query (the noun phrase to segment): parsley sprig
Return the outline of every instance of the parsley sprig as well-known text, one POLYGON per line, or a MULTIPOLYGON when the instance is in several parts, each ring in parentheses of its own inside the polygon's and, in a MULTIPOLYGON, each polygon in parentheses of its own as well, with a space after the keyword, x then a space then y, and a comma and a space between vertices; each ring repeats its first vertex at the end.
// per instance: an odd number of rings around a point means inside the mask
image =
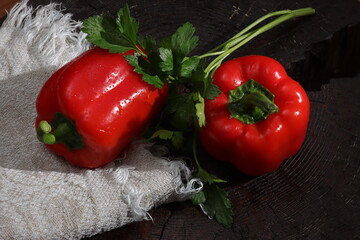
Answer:
POLYGON ((127 3, 124 7, 117 12, 117 18, 115 19, 108 14, 93 16, 83 22, 83 27, 82 31, 87 33, 87 39, 92 43, 100 47, 108 50, 113 53, 123 53, 133 49, 142 55, 142 51, 138 48, 137 35, 139 24, 135 19, 130 16, 130 11, 127 3))
POLYGON ((87 39, 92 43, 113 53, 124 53, 130 50, 134 50, 134 54, 124 56, 133 67, 135 72, 141 74, 144 81, 159 88, 168 83, 169 89, 169 95, 164 109, 157 124, 149 129, 149 140, 155 140, 166 145, 175 153, 192 154, 196 167, 195 177, 201 179, 204 184, 203 190, 193 196, 192 200, 194 204, 200 205, 208 216, 215 219, 226 227, 230 227, 232 222, 232 210, 231 203, 226 192, 217 184, 227 182, 209 173, 200 165, 196 150, 197 134, 198 129, 206 125, 205 110, 205 99, 213 99, 221 93, 218 87, 212 83, 212 77, 215 71, 229 55, 255 37, 289 19, 314 13, 313 8, 306 8, 294 10, 283 10, 270 13, 260 18, 229 39, 210 51, 200 56, 190 54, 198 45, 199 37, 195 35, 196 30, 192 24, 187 22, 181 26, 172 34, 156 41, 150 36, 143 36, 138 33, 139 23, 130 14, 129 6, 125 4, 123 8, 118 11, 116 18, 106 14, 92 17, 84 21, 82 31, 88 34, 87 39), (256 28, 262 22, 273 17, 277 18, 260 27, 256 28), (214 58, 209 64, 206 60, 209 56, 214 58))

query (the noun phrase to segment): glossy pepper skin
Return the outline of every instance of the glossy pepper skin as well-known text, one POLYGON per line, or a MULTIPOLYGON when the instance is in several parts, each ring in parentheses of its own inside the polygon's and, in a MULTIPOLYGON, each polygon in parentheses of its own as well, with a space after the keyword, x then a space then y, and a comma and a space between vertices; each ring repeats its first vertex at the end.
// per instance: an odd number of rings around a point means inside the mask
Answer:
POLYGON ((213 100, 206 100, 205 105, 206 125, 200 132, 200 139, 206 151, 216 159, 227 161, 234 165, 240 171, 248 175, 255 176, 261 175, 275 170, 286 159, 293 155, 300 149, 305 137, 309 120, 310 104, 306 93, 299 83, 290 78, 281 64, 272 58, 254 55, 242 57, 226 62, 219 67, 214 74, 213 81, 223 93, 213 100), (274 96, 274 102, 278 108, 278 112, 270 114, 266 119, 252 124, 246 124, 238 119, 232 117, 228 109, 229 95, 230 91, 247 82, 249 79, 253 79, 269 90, 274 96))
MULTIPOLYGON (((75 124, 76 130, 82 138, 84 147, 80 149, 70 150, 62 143, 46 144, 51 151, 62 156, 74 165, 87 168, 95 168, 105 165, 117 157, 124 149, 149 123, 156 114, 161 110, 167 94, 167 86, 158 89, 142 80, 141 75, 135 73, 122 54, 110 53, 106 50, 96 47, 87 51, 54 73, 43 86, 38 96, 36 104, 37 113, 36 128, 41 120, 52 122, 56 113, 60 112, 75 124)), ((124 54, 131 54, 131 51, 124 54)))

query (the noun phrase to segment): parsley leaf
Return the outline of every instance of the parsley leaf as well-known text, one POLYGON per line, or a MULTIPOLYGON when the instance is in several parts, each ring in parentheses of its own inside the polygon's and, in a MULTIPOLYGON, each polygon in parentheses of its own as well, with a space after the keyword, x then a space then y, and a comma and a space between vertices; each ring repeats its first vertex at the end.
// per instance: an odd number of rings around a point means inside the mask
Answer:
POLYGON ((206 84, 206 87, 204 93, 204 97, 208 99, 212 100, 216 97, 220 95, 222 93, 218 86, 212 83, 210 78, 207 78, 206 81, 208 81, 204 84, 206 84))
POLYGON ((177 30, 171 37, 171 48, 176 56, 180 58, 182 58, 190 54, 191 51, 197 46, 198 42, 198 36, 194 36, 195 30, 195 29, 192 24, 187 22, 177 29, 177 30))
POLYGON ((160 129, 153 133, 153 136, 152 134, 151 139, 159 137, 157 138, 159 138, 163 140, 167 140, 172 138, 174 132, 169 130, 164 129, 160 129))
POLYGON ((185 93, 180 95, 173 95, 168 97, 167 104, 164 110, 165 114, 166 114, 168 119, 173 127, 180 131, 187 131, 192 130, 195 114, 195 110, 192 93, 185 93))
POLYGON ((182 77, 189 78, 192 76, 192 72, 196 69, 198 68, 200 62, 200 58, 196 56, 191 56, 193 57, 188 58, 184 61, 181 63, 180 72, 180 76, 182 77))
POLYGON ((206 122, 205 111, 205 99, 203 98, 213 99, 221 93, 217 86, 213 84, 211 78, 207 77, 201 65, 202 64, 197 63, 196 68, 197 69, 192 70, 191 73, 191 78, 193 85, 193 97, 196 111, 195 115, 196 115, 198 121, 197 122, 198 126, 201 127, 205 126, 206 122))
POLYGON ((139 23, 135 19, 130 16, 130 11, 127 3, 123 8, 118 11, 116 20, 107 14, 91 17, 83 21, 83 26, 82 31, 87 33, 87 39, 92 43, 100 47, 108 50, 113 53, 123 53, 129 50, 133 49, 140 52, 137 46, 137 35, 139 23))
POLYGON ((205 117, 205 105, 204 98, 199 94, 198 93, 197 99, 198 102, 195 104, 197 121, 199 126, 200 127, 206 126, 205 125, 206 122, 205 117))
POLYGON ((102 48, 107 49, 111 52, 116 53, 121 53, 125 52, 134 48, 132 43, 128 42, 128 41, 120 32, 117 27, 115 20, 108 15, 102 16, 95 16, 84 20, 83 25, 82 31, 87 33, 87 39, 92 43, 102 48))
POLYGON ((172 144, 176 149, 180 149, 182 147, 183 143, 183 135, 181 131, 173 131, 165 129, 160 129, 156 131, 155 131, 150 138, 150 140, 156 138, 158 138, 162 140, 171 140, 172 144))
POLYGON ((156 46, 156 42, 154 38, 148 35, 142 36, 144 35, 138 35, 137 38, 138 43, 145 51, 149 53, 155 50, 156 46))
POLYGON ((141 60, 141 62, 146 64, 146 62, 141 56, 139 59, 139 54, 134 54, 136 55, 126 55, 124 56, 125 58, 129 63, 131 65, 135 67, 134 71, 142 75, 142 79, 148 83, 155 86, 157 88, 161 88, 164 84, 163 82, 158 75, 152 75, 147 73, 149 72, 145 70, 144 67, 142 67, 140 62, 141 60))
POLYGON ((203 182, 203 189, 198 193, 192 196, 192 201, 193 203, 201 206, 203 212, 211 218, 215 218, 216 221, 228 228, 230 228, 232 223, 232 209, 231 202, 228 197, 227 193, 214 183, 222 183, 227 181, 220 179, 214 175, 209 173, 201 167, 197 155, 197 149, 196 145, 198 139, 194 135, 193 142, 193 152, 194 160, 197 166, 197 171, 194 176, 198 178, 203 182))
POLYGON ((205 194, 204 191, 201 191, 197 193, 193 195, 192 195, 191 199, 193 204, 195 205, 199 205, 205 202, 206 200, 205 194))
POLYGON ((173 71, 174 67, 173 62, 173 56, 172 51, 171 49, 163 48, 159 48, 160 58, 161 58, 163 62, 160 63, 160 67, 163 72, 169 72, 173 71))
POLYGON ((171 140, 174 147, 178 149, 179 149, 183 146, 184 138, 183 133, 180 131, 174 131, 173 136, 171 140))
POLYGON ((206 72, 205 74, 204 70, 201 65, 197 65, 199 66, 192 72, 192 76, 191 77, 196 87, 196 90, 200 92, 202 97, 205 98, 213 100, 216 97, 221 94, 221 92, 217 85, 216 85, 212 83, 212 79, 210 77, 206 77, 206 72))
POLYGON ((169 36, 164 37, 159 40, 159 48, 161 48, 172 49, 172 45, 171 41, 172 37, 171 35, 169 36))
POLYGON ((136 45, 137 35, 139 24, 134 18, 130 16, 130 12, 128 4, 125 4, 123 8, 122 8, 118 11, 117 16, 116 22, 118 27, 120 31, 128 40, 130 42, 134 45, 136 45))
POLYGON ((166 72, 172 74, 174 79, 185 78, 191 78, 191 72, 196 68, 200 61, 200 58, 196 57, 187 57, 193 49, 197 46, 198 42, 198 37, 194 36, 195 28, 189 23, 185 23, 177 29, 173 35, 162 38, 159 42, 159 49, 160 55, 163 61, 161 64, 161 68, 166 72))
POLYGON ((198 171, 195 176, 203 181, 208 183, 211 184, 215 182, 218 183, 225 183, 226 181, 221 179, 214 175, 209 173, 200 167, 199 167, 198 171))
POLYGON ((204 197, 200 195, 195 197, 195 201, 199 202, 199 200, 203 202, 199 204, 202 204, 203 209, 207 215, 211 218, 215 218, 217 222, 218 222, 227 228, 230 228, 232 224, 232 214, 233 216, 232 210, 231 201, 229 200, 227 192, 222 189, 218 186, 214 184, 204 183, 203 191, 204 193, 204 197), (205 197, 205 202, 204 200, 205 197))

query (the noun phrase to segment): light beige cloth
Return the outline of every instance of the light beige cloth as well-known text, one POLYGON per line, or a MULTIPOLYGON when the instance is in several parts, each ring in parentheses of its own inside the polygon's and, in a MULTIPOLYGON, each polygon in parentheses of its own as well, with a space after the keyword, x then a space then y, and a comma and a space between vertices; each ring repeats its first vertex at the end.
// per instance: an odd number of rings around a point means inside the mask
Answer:
POLYGON ((70 14, 62 14, 60 5, 54 3, 33 9, 24 1, 14 7, 0 29, 0 94, 1 98, 0 109, 0 239, 79 239, 119 227, 130 222, 151 218, 147 211, 154 207, 167 202, 187 199, 201 189, 201 181, 191 178, 191 172, 181 160, 171 161, 155 156, 148 150, 146 145, 135 143, 118 159, 104 167, 94 170, 87 170, 74 167, 61 158, 52 154, 36 139, 34 121, 36 116, 35 101, 41 87, 54 71, 90 47, 84 35, 77 31, 81 23, 72 20, 70 14))

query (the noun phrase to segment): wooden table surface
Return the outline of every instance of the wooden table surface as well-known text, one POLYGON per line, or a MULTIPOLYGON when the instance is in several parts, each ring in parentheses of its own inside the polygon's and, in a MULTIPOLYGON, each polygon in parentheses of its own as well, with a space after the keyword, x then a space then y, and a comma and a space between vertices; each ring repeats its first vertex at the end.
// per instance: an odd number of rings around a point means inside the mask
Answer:
MULTIPOLYGON (((228 192, 234 207, 234 226, 230 229, 226 229, 204 216, 199 208, 194 206, 190 202, 172 203, 158 207, 150 211, 153 221, 144 221, 130 224, 120 228, 88 238, 92 240, 115 239, 255 239, 360 239, 360 126, 360 3, 356 0, 300 0, 296 1, 206 0, 186 0, 182 1, 166 0, 147 1, 143 0, 128 0, 134 15, 141 23, 140 31, 157 37, 167 34, 186 21, 192 22, 196 27, 201 40, 198 51, 203 52, 210 49, 237 32, 242 28, 267 12, 277 10, 291 8, 314 7, 318 13, 312 16, 286 23, 257 38, 236 52, 232 57, 253 54, 267 55, 280 61, 286 68, 290 76, 299 81, 307 91, 311 101, 311 118, 307 137, 301 150, 293 157, 289 159, 275 172, 255 178, 245 176, 233 170, 229 165, 216 161, 200 151, 205 167, 222 178, 227 179, 228 183, 222 186, 228 192)), ((93 0, 59 0, 76 19, 82 19, 106 11, 112 14, 126 2, 122 0, 99 1, 93 0)), ((3 9, 9 9, 15 0, 0 0, 0 14, 4 14, 3 9)), ((30 0, 30 5, 48 4, 51 0, 30 0)))

